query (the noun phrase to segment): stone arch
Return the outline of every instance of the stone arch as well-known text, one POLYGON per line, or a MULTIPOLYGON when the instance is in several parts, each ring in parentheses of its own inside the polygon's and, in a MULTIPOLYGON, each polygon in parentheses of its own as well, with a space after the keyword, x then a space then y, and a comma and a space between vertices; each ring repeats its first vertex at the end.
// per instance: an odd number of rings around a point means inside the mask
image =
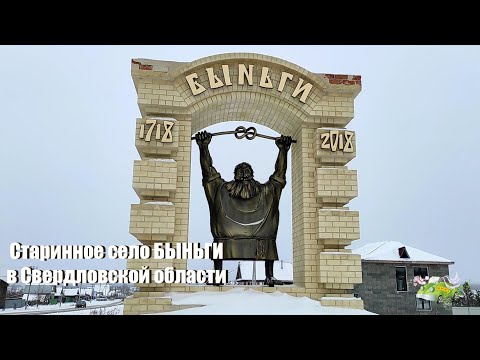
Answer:
POLYGON ((186 73, 206 65, 210 66, 210 65, 218 63, 225 63, 233 61, 234 62, 240 60, 251 60, 258 64, 262 64, 273 65, 296 72, 305 77, 310 78, 315 81, 316 84, 323 88, 327 87, 329 82, 324 78, 321 77, 315 78, 315 74, 291 62, 271 56, 253 53, 224 53, 201 58, 189 63, 184 63, 172 72, 172 76, 176 77, 181 74, 186 73))
MULTIPOLYGON (((318 299, 327 296, 348 297, 354 283, 361 281, 360 260, 344 248, 352 241, 358 239, 358 213, 345 207, 349 200, 356 196, 356 172, 343 166, 355 156, 354 149, 355 144, 353 132, 346 135, 344 127, 353 117, 353 100, 361 89, 360 76, 348 75, 316 74, 284 60, 258 54, 232 53, 215 55, 187 63, 140 59, 132 60, 132 75, 138 95, 138 102, 142 118, 137 120, 137 134, 136 145, 142 160, 134 165, 134 188, 140 199, 140 204, 132 206, 130 231, 140 242, 151 245, 158 241, 187 242, 189 205, 191 136, 202 128, 225 121, 247 121, 264 125, 280 133, 293 136, 298 142, 292 146, 292 212, 294 287, 279 287, 278 290, 318 299), (139 138, 140 126, 150 117, 160 119, 166 117, 175 119, 172 143, 151 142, 147 144, 139 138), (344 141, 348 137, 353 152, 339 152, 322 149, 322 135, 336 128, 333 134, 344 141), (152 200, 167 201, 172 205, 148 204, 152 200), (152 178, 168 178, 168 183, 158 184, 152 178), (155 221, 155 214, 165 214, 161 221, 155 221), (148 215, 139 214, 151 214, 151 224, 144 224, 148 215), (334 266, 341 264, 341 270, 335 271, 334 266), (157 161, 171 158, 173 162, 157 161)), ((149 284, 140 289, 145 292, 175 288, 189 291, 188 286, 169 284, 149 284)), ((170 266, 186 269, 185 259, 152 263, 150 268, 170 266)), ((140 261, 129 261, 129 267, 139 267, 140 261)), ((349 299, 346 306, 358 306, 358 302, 349 299)))

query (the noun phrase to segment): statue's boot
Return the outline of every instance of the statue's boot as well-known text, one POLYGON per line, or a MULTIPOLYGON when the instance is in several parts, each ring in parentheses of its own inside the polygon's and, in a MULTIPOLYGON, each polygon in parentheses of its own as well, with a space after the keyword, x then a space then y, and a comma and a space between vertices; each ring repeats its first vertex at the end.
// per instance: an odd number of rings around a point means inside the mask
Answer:
POLYGON ((272 287, 276 285, 283 285, 285 284, 281 281, 276 279, 273 275, 274 261, 272 260, 266 260, 265 263, 265 271, 266 277, 264 285, 267 286, 272 287))
POLYGON ((283 285, 285 284, 281 281, 273 277, 266 277, 264 284, 266 286, 272 287, 276 285, 283 285))

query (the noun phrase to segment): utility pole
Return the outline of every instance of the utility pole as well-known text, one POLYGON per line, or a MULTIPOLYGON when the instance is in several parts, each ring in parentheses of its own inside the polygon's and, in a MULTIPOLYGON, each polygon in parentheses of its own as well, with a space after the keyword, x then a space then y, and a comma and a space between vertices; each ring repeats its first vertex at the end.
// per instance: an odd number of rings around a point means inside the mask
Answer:
POLYGON ((93 298, 94 292, 95 284, 91 284, 91 291, 90 300, 90 304, 93 300, 93 298))
MULTIPOLYGON (((29 286, 29 289, 27 293, 27 297, 26 301, 25 310, 27 309, 28 305, 28 301, 31 287, 32 281, 32 276, 31 279, 29 286)), ((28 267, 32 270, 36 268, 35 266, 30 266, 28 267)))

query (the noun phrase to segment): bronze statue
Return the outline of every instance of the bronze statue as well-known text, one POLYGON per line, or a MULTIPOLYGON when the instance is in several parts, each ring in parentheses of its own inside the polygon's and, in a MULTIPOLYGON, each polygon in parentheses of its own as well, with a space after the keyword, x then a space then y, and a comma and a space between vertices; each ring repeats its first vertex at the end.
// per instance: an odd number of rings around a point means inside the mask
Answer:
MULTIPOLYGON (((209 148, 212 137, 211 133, 204 131, 196 134, 195 138, 200 150, 200 161, 202 172, 202 181, 210 211, 210 222, 211 232, 216 243, 223 243, 223 260, 265 260, 265 285, 271 286, 284 284, 273 277, 273 269, 274 261, 278 259, 276 240, 279 222, 279 203, 282 190, 286 184, 287 155, 292 142, 291 136, 282 136, 276 139, 275 143, 279 149, 274 172, 266 183, 262 184, 254 179, 254 173, 250 164, 244 162, 237 165, 234 171, 234 181, 225 181, 213 166, 209 148)), ((222 260, 213 260, 215 270, 222 270, 222 260)))

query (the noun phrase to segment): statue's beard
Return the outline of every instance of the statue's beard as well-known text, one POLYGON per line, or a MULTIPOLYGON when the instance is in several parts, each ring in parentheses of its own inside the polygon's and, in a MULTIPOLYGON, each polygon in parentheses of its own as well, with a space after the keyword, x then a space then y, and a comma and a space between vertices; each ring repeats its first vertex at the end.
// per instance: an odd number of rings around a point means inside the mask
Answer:
POLYGON ((232 180, 226 184, 226 188, 230 195, 231 196, 236 198, 247 199, 253 198, 255 196, 259 193, 261 189, 261 184, 257 181, 253 179, 249 180, 232 180))

